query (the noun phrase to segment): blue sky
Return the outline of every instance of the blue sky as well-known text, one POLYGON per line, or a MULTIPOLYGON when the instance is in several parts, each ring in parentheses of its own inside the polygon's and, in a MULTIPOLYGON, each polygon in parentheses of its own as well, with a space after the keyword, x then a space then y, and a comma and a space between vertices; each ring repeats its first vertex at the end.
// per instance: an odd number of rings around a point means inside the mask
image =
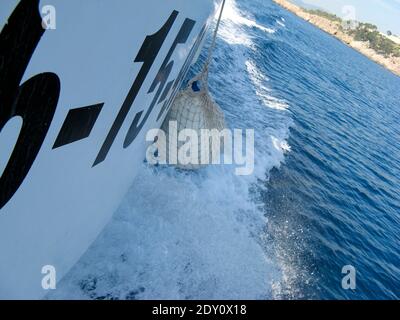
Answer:
POLYGON ((353 6, 356 20, 364 22, 370 22, 377 25, 380 31, 387 32, 385 31, 390 30, 395 34, 400 35, 400 0, 294 0, 293 2, 301 5, 302 3, 308 6, 313 6, 325 9, 325 10, 336 14, 339 16, 343 17, 350 14, 351 10, 348 6, 353 6))

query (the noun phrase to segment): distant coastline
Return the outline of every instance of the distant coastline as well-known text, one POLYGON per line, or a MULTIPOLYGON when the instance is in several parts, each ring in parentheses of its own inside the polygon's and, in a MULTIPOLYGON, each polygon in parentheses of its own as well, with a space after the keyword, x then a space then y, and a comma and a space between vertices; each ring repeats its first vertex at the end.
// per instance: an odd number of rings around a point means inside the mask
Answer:
MULTIPOLYGON (((355 35, 350 31, 344 30, 342 26, 342 21, 334 15, 326 14, 326 16, 319 14, 315 14, 311 11, 302 8, 294 4, 287 0, 273 0, 274 2, 324 31, 330 34, 349 46, 366 56, 370 59, 383 66, 390 71, 399 76, 400 76, 400 56, 396 56, 393 54, 385 54, 378 52, 373 48, 371 46, 369 41, 359 41, 355 35), (330 18, 330 16, 335 17, 335 19, 330 18)), ((393 42, 395 49, 400 51, 400 46, 398 46, 393 42)), ((368 23, 363 25, 369 25, 368 23)), ((370 25, 374 27, 376 26, 370 25)))

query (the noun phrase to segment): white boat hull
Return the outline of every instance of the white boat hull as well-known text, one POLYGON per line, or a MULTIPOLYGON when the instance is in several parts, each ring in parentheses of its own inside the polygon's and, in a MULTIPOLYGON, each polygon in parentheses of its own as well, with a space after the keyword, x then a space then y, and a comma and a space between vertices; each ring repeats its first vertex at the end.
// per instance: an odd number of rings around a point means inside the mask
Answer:
POLYGON ((43 297, 47 292, 42 286, 42 267, 48 265, 55 266, 57 281, 73 266, 107 223, 131 184, 143 161, 146 147, 145 136, 148 130, 160 127, 170 103, 201 46, 206 27, 216 9, 214 0, 151 0, 143 1, 121 0, 116 1, 102 0, 81 1, 77 0, 26 1, 2 0, 0 7, 0 28, 12 35, 19 34, 19 41, 31 41, 33 36, 21 31, 29 20, 37 27, 38 20, 28 16, 33 13, 32 2, 36 7, 35 18, 43 6, 52 5, 56 10, 56 30, 44 30, 30 58, 28 53, 20 54, 18 50, 24 46, 16 46, 12 55, 3 48, 1 52, 24 70, 22 79, 18 79, 17 72, 0 66, 4 88, 0 88, 0 177, 0 298, 35 299, 43 297), (17 86, 12 86, 6 77, 12 78, 17 86), (22 57, 29 62, 24 67, 22 57), (10 27, 4 27, 8 18, 10 27))

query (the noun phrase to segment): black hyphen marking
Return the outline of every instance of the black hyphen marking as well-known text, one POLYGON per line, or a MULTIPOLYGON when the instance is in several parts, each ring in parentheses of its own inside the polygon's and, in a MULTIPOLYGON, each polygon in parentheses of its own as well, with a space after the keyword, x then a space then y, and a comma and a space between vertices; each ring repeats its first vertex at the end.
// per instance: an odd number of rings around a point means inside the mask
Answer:
POLYGON ((71 143, 87 138, 90 134, 94 126, 102 108, 104 103, 69 110, 68 114, 59 133, 55 143, 52 149, 58 148, 71 143))

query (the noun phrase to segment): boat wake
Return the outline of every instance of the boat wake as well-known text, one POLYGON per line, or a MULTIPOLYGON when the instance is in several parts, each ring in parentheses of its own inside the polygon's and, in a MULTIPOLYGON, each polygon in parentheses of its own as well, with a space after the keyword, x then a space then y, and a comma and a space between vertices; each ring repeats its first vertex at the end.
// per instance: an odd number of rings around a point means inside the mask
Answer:
MULTIPOLYGON (((246 12, 240 11, 234 1, 228 1, 210 75, 210 89, 214 97, 223 110, 229 127, 241 129, 251 128, 255 130, 255 175, 248 177, 235 176, 233 167, 227 165, 204 168, 197 172, 184 172, 171 168, 155 168, 144 165, 113 219, 92 246, 48 298, 97 299, 263 299, 276 297, 282 278, 282 270, 267 242, 265 234, 268 221, 265 217, 257 190, 264 188, 270 170, 284 161, 284 154, 290 150, 287 140, 292 122, 287 104, 274 96, 273 90, 268 87, 267 71, 257 59, 253 37, 269 37, 275 30, 259 24, 246 12)), ((203 54, 195 69, 199 70, 204 58, 203 54)))

